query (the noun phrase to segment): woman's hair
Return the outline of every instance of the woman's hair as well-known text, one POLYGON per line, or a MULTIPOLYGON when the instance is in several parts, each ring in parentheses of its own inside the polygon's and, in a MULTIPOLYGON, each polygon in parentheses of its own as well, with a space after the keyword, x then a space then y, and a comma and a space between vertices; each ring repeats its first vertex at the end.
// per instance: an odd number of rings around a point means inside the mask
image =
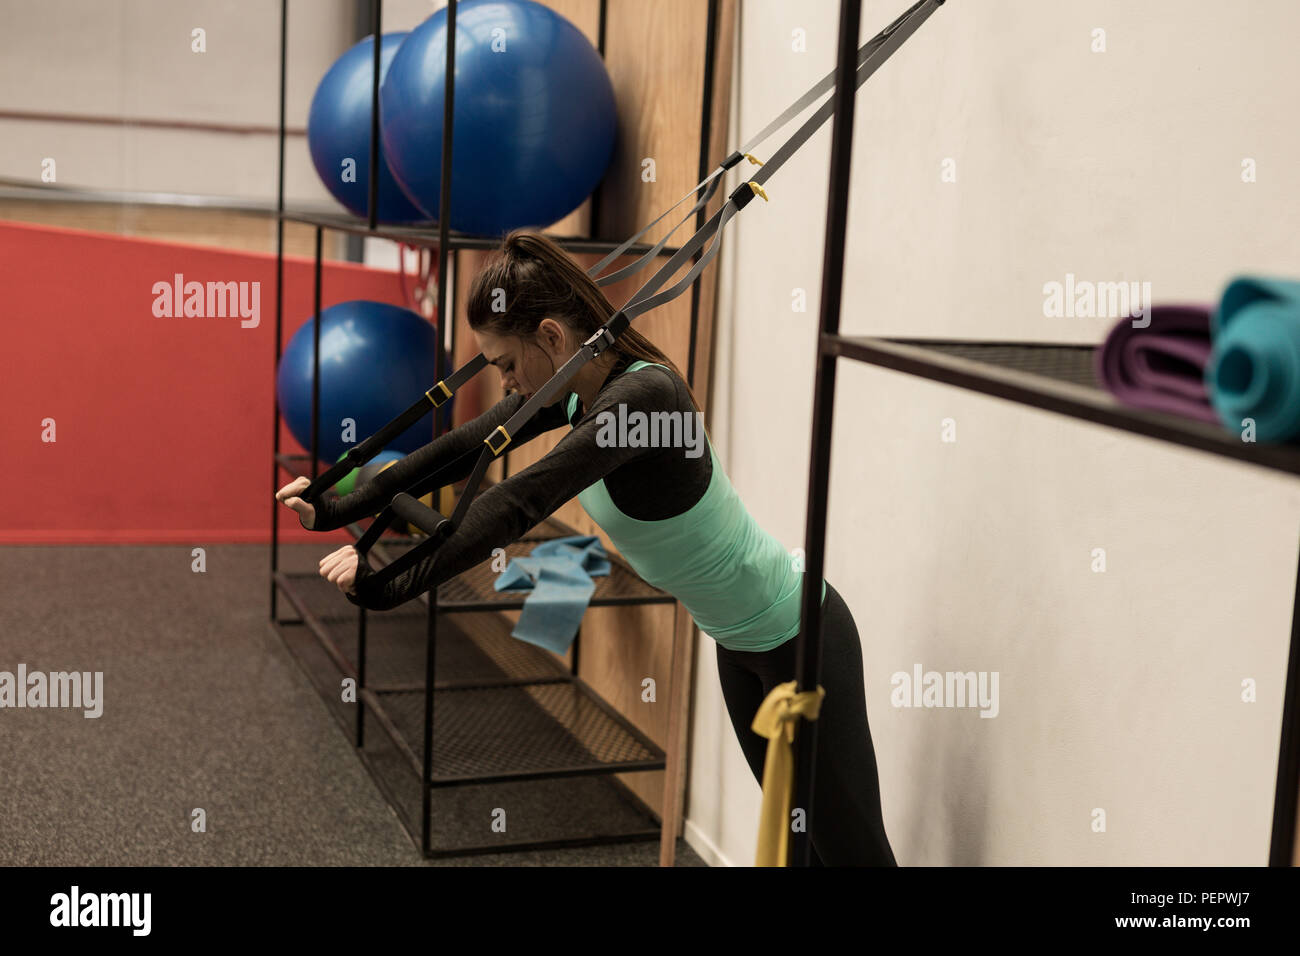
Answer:
MULTIPOLYGON (((466 306, 471 329, 532 342, 543 318, 551 317, 576 332, 583 342, 598 330, 616 311, 593 280, 556 243, 542 235, 524 230, 514 230, 505 237, 502 247, 474 278, 466 306)), ((631 325, 616 338, 611 351, 637 359, 663 364, 682 378, 697 413, 701 409, 689 383, 669 358, 631 325)))

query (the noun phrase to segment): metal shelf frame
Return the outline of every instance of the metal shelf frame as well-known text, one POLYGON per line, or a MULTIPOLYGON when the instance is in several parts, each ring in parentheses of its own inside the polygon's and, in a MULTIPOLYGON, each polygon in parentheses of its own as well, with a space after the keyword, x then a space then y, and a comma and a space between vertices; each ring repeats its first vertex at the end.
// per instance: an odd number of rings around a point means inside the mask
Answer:
MULTIPOLYGON (((1122 406, 1100 387, 1090 372, 1094 347, 1017 342, 953 342, 840 335, 839 330, 855 97, 838 95, 840 90, 853 90, 853 57, 859 30, 861 0, 841 0, 835 110, 834 114, 819 337, 817 346, 806 527, 806 572, 814 582, 823 576, 831 432, 837 359, 854 360, 1193 449, 1291 475, 1300 475, 1300 443, 1268 444, 1241 442, 1224 430, 1168 414, 1122 406)), ((1298 557, 1269 853, 1269 866, 1294 865, 1300 764, 1300 561, 1298 557)), ((820 673, 822 615, 816 588, 804 588, 797 662, 799 691, 816 687, 820 673)), ((816 721, 804 721, 796 738, 795 804, 813 813, 811 783, 815 769, 816 721)), ((792 833, 791 865, 808 866, 808 834, 792 833)))
MULTIPOLYGON (((362 219, 345 214, 289 210, 278 214, 285 221, 309 225, 353 235, 387 239, 412 245, 437 248, 443 243, 437 227, 381 224, 372 226, 362 219)), ((621 242, 547 234, 549 238, 566 251, 576 254, 607 254, 620 246, 621 242)), ((500 246, 500 239, 475 236, 453 231, 448 233, 446 243, 453 252, 462 249, 486 251, 494 250, 500 246)), ((627 255, 642 255, 653 247, 646 243, 636 243, 628 248, 627 255)), ((678 251, 680 247, 665 245, 656 258, 670 256, 678 251)))
MULTIPOLYGON (((367 610, 356 609, 356 666, 333 638, 327 623, 311 606, 301 577, 279 569, 279 503, 273 501, 271 519, 270 625, 307 670, 302 654, 292 646, 289 629, 302 624, 338 675, 355 679, 359 695, 352 726, 332 708, 346 734, 353 736, 357 754, 397 812, 413 842, 426 858, 658 839, 669 849, 661 852, 661 864, 672 865, 666 818, 622 832, 444 849, 431 846, 431 800, 435 788, 499 781, 533 780, 667 769, 666 754, 578 678, 580 639, 575 639, 568 673, 549 653, 528 647, 554 664, 554 672, 520 678, 441 682, 437 679, 438 617, 450 613, 488 613, 522 607, 522 599, 509 595, 442 600, 448 588, 462 581, 464 574, 419 597, 426 606, 423 681, 377 686, 367 683, 367 610), (448 776, 434 773, 434 693, 549 687, 564 683, 586 705, 605 716, 612 730, 645 751, 637 759, 617 761, 583 760, 540 770, 476 772, 448 776), (370 711, 402 763, 418 777, 423 802, 417 822, 366 750, 366 712, 370 711), (413 740, 398 727, 382 698, 421 693, 424 700, 423 740, 413 740), (283 592, 301 620, 279 618, 279 592, 283 592)), ((280 42, 279 160, 276 209, 277 230, 275 368, 281 363, 284 314, 284 223, 292 222, 315 226, 313 316, 321 315, 322 247, 325 230, 435 248, 438 252, 438 329, 444 344, 450 329, 449 356, 456 355, 454 313, 458 249, 493 250, 501 240, 467 235, 449 229, 454 116, 456 0, 449 0, 439 223, 389 226, 378 222, 380 38, 382 34, 382 0, 370 0, 370 30, 374 42, 368 217, 285 208, 285 172, 288 0, 281 0, 280 42)), ((315 322, 313 346, 312 448, 306 457, 281 452, 281 414, 277 401, 273 420, 272 488, 280 488, 281 474, 318 476, 320 465, 318 443, 320 360, 320 322, 315 322)), ((635 577, 644 591, 625 586, 620 596, 600 577, 590 606, 677 604, 673 597, 640 581, 625 563, 611 555, 611 582, 635 577)), ((708 0, 708 36, 705 55, 698 179, 708 176, 718 0, 708 0)), ((549 236, 569 253, 609 253, 622 243, 605 239, 549 236)), ((694 380, 700 306, 698 285, 692 288, 688 380, 694 380)), ((378 562, 390 562, 389 550, 412 544, 416 539, 385 535, 369 553, 378 562)), ((608 783, 649 823, 659 817, 619 781, 611 776, 608 783)), ((606 0, 600 0, 598 53, 605 55, 606 0)), ((338 684, 316 684, 327 705, 338 696, 338 684)), ((599 188, 592 196, 591 228, 599 228, 599 188)), ((550 536, 577 533, 548 518, 550 536)), ((652 245, 639 243, 627 250, 630 256, 646 252, 652 245)), ((445 377, 441 348, 436 359, 436 378, 445 377)), ((346 529, 358 539, 365 529, 355 523, 346 529)), ((696 230, 705 225, 705 208, 696 215, 696 230)), ((670 257, 679 247, 665 246, 658 257, 670 257)), ((439 416, 434 416, 434 438, 442 432, 439 416)), ((502 456, 505 473, 509 474, 509 451, 502 456)), ((674 635, 682 608, 675 607, 674 635)))

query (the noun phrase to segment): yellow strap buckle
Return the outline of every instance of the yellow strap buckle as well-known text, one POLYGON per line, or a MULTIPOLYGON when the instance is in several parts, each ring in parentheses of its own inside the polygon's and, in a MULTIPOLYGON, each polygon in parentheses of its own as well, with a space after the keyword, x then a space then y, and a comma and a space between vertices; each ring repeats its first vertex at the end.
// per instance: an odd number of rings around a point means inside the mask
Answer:
POLYGON ((495 455, 499 454, 512 440, 510 434, 505 430, 504 426, 498 426, 485 440, 485 442, 495 455), (494 446, 493 442, 496 432, 500 432, 504 439, 499 446, 494 446))
POLYGON ((756 182, 750 181, 748 184, 755 195, 761 197, 764 201, 768 201, 768 197, 762 186, 756 182))
POLYGON ((452 397, 452 393, 447 387, 445 382, 441 381, 425 393, 434 408, 438 408, 442 404, 452 397), (435 397, 432 392, 436 389, 440 389, 443 393, 442 397, 435 397))
POLYGON ((764 165, 762 161, 759 160, 750 153, 745 153, 744 157, 753 164, 760 166, 764 165))

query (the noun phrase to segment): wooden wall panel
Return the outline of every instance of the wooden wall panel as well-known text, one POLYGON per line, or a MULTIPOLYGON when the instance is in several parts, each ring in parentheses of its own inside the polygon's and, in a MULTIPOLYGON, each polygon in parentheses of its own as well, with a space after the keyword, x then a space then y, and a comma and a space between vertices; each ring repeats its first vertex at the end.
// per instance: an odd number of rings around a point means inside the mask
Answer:
POLYGON ((703 89, 707 10, 705 0, 610 0, 607 7, 606 61, 619 105, 619 139, 603 189, 600 229, 603 235, 628 236, 658 216, 698 181, 701 94, 703 89), (654 160, 655 182, 643 181, 643 160, 654 160))
MULTIPOLYGON (((734 41, 737 29, 738 0, 720 0, 715 43, 714 94, 710 105, 712 116, 707 156, 710 171, 740 144, 729 142, 728 138, 732 89, 731 80, 734 68, 734 41)), ((700 298, 695 377, 691 383, 706 414, 707 424, 712 388, 719 259, 714 261, 699 277, 700 298)), ((720 209, 727 197, 721 186, 705 210, 710 216, 720 209)), ((747 162, 741 169, 754 169, 747 162)))

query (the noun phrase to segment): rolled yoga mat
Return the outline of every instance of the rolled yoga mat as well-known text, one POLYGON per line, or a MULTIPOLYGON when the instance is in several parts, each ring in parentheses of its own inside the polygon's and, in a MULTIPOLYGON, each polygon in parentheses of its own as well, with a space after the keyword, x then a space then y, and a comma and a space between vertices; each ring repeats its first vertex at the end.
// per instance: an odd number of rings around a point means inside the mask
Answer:
POLYGON ((1126 317, 1114 326, 1095 354, 1096 372, 1099 382, 1121 402, 1130 406, 1160 411, 1214 424, 1220 423, 1208 396, 1205 375, 1211 352, 1211 329, 1212 307, 1199 305, 1151 306, 1149 323, 1145 328, 1134 327, 1134 318, 1126 317))
POLYGON ((1285 441, 1300 437, 1300 282, 1241 277, 1230 282, 1212 319, 1214 342, 1213 354, 1204 375, 1213 407, 1222 423, 1232 431, 1240 431, 1247 417, 1255 422, 1255 438, 1259 441, 1285 441))

